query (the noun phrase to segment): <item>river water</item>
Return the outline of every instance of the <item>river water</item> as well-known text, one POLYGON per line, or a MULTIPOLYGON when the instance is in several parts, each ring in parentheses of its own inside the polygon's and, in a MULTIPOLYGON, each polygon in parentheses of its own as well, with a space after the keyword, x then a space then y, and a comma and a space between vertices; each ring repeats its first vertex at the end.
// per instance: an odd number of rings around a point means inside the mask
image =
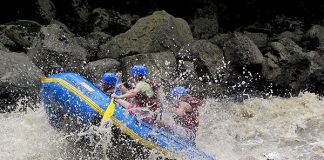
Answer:
MULTIPOLYGON (((220 160, 264 160, 270 158, 283 160, 287 159, 316 160, 324 160, 324 101, 315 95, 310 93, 304 93, 297 97, 287 98, 272 97, 267 99, 255 98, 248 99, 243 102, 232 102, 220 101, 216 99, 206 99, 205 104, 201 107, 200 114, 200 125, 196 142, 198 147, 204 150, 220 160)), ((21 160, 80 159, 109 159, 104 157, 92 157, 88 155, 83 155, 84 148, 78 148, 76 144, 71 144, 69 140, 73 135, 63 135, 52 128, 48 123, 42 105, 37 105, 40 107, 36 111, 28 110, 26 114, 21 112, 0 114, 0 159, 21 160)), ((105 135, 100 142, 102 145, 109 144, 110 131, 96 128, 89 132, 100 132, 99 135, 105 135)))

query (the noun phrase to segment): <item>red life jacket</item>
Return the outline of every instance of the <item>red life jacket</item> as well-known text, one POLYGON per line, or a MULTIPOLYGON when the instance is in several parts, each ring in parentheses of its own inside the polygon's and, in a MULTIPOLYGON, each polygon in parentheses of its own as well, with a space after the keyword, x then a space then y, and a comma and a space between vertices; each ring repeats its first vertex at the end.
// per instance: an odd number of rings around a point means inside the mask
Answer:
POLYGON ((190 96, 182 98, 184 99, 181 100, 190 104, 192 108, 192 112, 189 112, 182 116, 175 119, 176 123, 180 124, 183 127, 187 128, 191 130, 196 134, 197 129, 199 124, 199 118, 198 120, 199 114, 198 109, 199 111, 199 106, 201 106, 201 101, 199 98, 191 96, 190 96))
POLYGON ((145 94, 141 93, 138 93, 135 97, 135 102, 136 106, 143 107, 148 107, 149 110, 156 113, 151 117, 146 120, 146 121, 152 124, 154 124, 154 123, 158 116, 158 113, 157 113, 161 107, 161 103, 158 97, 159 96, 158 94, 160 87, 160 85, 154 81, 149 80, 144 82, 147 82, 152 88, 154 93, 152 97, 148 98, 145 94))

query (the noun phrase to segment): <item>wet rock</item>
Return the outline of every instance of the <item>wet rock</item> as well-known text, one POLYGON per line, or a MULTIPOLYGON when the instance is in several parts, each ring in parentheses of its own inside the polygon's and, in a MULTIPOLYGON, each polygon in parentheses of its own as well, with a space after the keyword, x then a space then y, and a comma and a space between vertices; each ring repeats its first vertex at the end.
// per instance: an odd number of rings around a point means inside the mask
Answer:
POLYGON ((218 34, 216 35, 212 38, 208 40, 210 42, 218 46, 223 48, 225 44, 225 42, 226 42, 230 39, 232 38, 232 34, 230 33, 224 33, 222 34, 218 34))
POLYGON ((263 33, 256 33, 246 32, 245 30, 244 35, 246 36, 252 40, 255 44, 257 47, 261 48, 267 46, 268 41, 268 37, 267 34, 263 33))
POLYGON ((205 40, 197 40, 199 41, 195 41, 184 47, 177 53, 176 54, 176 58, 178 59, 190 61, 194 63, 196 72, 197 72, 198 76, 204 79, 206 79, 206 81, 214 81, 218 79, 222 76, 223 76, 224 66, 224 60, 223 51, 217 46, 205 40))
POLYGON ((74 36, 64 31, 64 29, 58 25, 54 24, 44 27, 42 27, 36 41, 34 41, 33 45, 31 50, 29 50, 28 55, 33 62, 47 74, 53 73, 53 71, 60 70, 78 72, 84 66, 86 59, 87 54, 86 50, 82 47, 75 41, 74 36))
POLYGON ((200 17, 193 20, 192 21, 191 27, 192 29, 193 35, 195 39, 208 39, 212 37, 218 33, 219 24, 218 23, 217 19, 213 18, 210 18, 200 17))
POLYGON ((25 54, 21 53, 7 52, 0 51, 0 91, 0 111, 6 110, 9 108, 3 108, 4 106, 13 105, 21 98, 25 97, 25 96, 29 97, 30 96, 34 98, 38 95, 38 90, 40 86, 40 78, 43 74, 41 70, 34 65, 25 54))
POLYGON ((102 74, 106 72, 117 72, 115 71, 119 70, 120 64, 120 62, 116 60, 107 58, 108 59, 103 59, 95 61, 89 63, 84 67, 84 71, 83 73, 87 79, 95 83, 96 82, 100 81, 102 74))
POLYGON ((108 10, 100 8, 97 8, 92 11, 92 12, 89 19, 91 26, 92 24, 91 29, 95 32, 104 32, 112 35, 116 35, 120 33, 122 33, 128 30, 131 26, 131 17, 123 16, 120 15, 120 13, 112 10, 108 10))
POLYGON ((122 58, 122 64, 123 68, 124 78, 129 79, 131 67, 135 65, 144 65, 148 67, 149 69, 149 77, 157 81, 161 81, 161 79, 168 80, 173 80, 175 77, 174 73, 176 72, 176 68, 177 66, 175 57, 172 52, 160 52, 158 53, 139 54, 137 55, 129 56, 122 58))
POLYGON ((56 9, 52 1, 50 0, 38 0, 35 2, 36 8, 36 12, 37 18, 41 23, 48 24, 55 18, 56 14, 56 9))
POLYGON ((224 52, 225 59, 226 61, 230 61, 231 65, 232 66, 238 68, 247 67, 251 67, 251 68, 252 69, 256 69, 256 71, 262 67, 253 67, 251 66, 261 66, 261 65, 263 61, 263 56, 259 49, 258 48, 254 43, 253 41, 243 34, 238 32, 234 32, 231 38, 226 42, 225 43, 223 48, 224 52))
POLYGON ((311 61, 311 70, 313 71, 324 67, 324 50, 318 49, 320 50, 315 51, 311 51, 306 53, 307 57, 308 55, 311 61))
POLYGON ((313 26, 306 32, 305 37, 307 39, 309 39, 314 43, 312 44, 316 46, 314 47, 319 47, 323 48, 324 46, 324 26, 319 25, 315 25, 313 26))
POLYGON ((0 44, 0 50, 3 51, 8 52, 9 50, 9 49, 5 47, 1 42, 0 44))
POLYGON ((303 36, 303 32, 299 31, 292 32, 288 31, 284 31, 286 32, 283 32, 276 36, 276 37, 273 39, 277 41, 284 38, 288 38, 294 41, 295 43, 300 44, 303 36))
POLYGON ((27 49, 33 41, 39 32, 41 27, 42 26, 38 23, 33 21, 25 20, 20 20, 12 22, 0 26, 4 33, 3 32, 0 36, 0 42, 4 44, 9 50, 14 51, 26 51, 23 49, 27 49))
POLYGON ((75 38, 78 43, 79 44, 84 48, 86 49, 88 53, 87 58, 88 60, 93 61, 98 59, 97 54, 99 50, 99 46, 103 44, 112 39, 112 36, 109 35, 103 32, 92 32, 85 37, 86 38, 81 37, 77 37, 75 38))
POLYGON ((64 1, 53 1, 54 4, 57 10, 57 14, 56 15, 57 19, 58 19, 68 26, 70 30, 76 33, 81 34, 86 33, 84 32, 88 30, 88 18, 91 12, 90 7, 87 0, 68 0, 64 1))
POLYGON ((168 86, 170 88, 166 88, 166 92, 170 91, 172 87, 179 86, 179 85, 184 86, 186 86, 192 92, 190 93, 199 96, 203 97, 210 96, 217 97, 221 94, 222 94, 224 89, 222 87, 211 82, 204 82, 203 78, 199 76, 198 72, 196 71, 196 67, 194 63, 195 62, 180 60, 178 62, 176 77, 168 86))
POLYGON ((193 41, 193 38, 189 27, 186 21, 180 18, 176 18, 164 11, 155 11, 152 15, 139 19, 132 27, 132 28, 125 33, 118 35, 106 44, 102 45, 98 54, 99 57, 102 58, 108 57, 109 58, 115 58, 135 54, 156 53, 154 52, 171 51, 176 52, 183 46, 193 41))
POLYGON ((289 39, 283 39, 278 42, 271 42, 270 45, 273 50, 265 54, 265 59, 262 68, 262 73, 265 78, 270 82, 271 82, 276 86, 284 87, 288 87, 296 91, 300 90, 300 89, 304 88, 305 82, 310 74, 311 72, 311 62, 309 56, 306 55, 298 45, 289 39))
POLYGON ((315 70, 309 77, 307 85, 307 89, 312 92, 313 92, 322 96, 324 96, 324 68, 320 68, 320 69, 315 70))

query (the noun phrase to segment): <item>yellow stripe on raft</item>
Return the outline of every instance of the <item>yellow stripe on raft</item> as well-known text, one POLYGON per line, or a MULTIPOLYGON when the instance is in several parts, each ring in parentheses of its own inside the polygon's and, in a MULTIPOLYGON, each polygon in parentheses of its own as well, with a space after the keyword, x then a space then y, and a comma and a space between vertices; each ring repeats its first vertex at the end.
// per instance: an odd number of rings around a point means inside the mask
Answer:
MULTIPOLYGON (((116 117, 112 116, 111 118, 114 124, 118 127, 125 133, 132 138, 139 141, 139 142, 147 147, 157 150, 166 155, 172 156, 173 158, 180 159, 185 159, 183 158, 182 158, 172 152, 157 145, 143 138, 137 134, 132 130, 125 125, 122 124, 116 117)), ((70 84, 64 80, 59 78, 48 78, 42 77, 41 80, 42 83, 57 83, 61 85, 70 91, 81 99, 85 102, 93 109, 103 116, 105 111, 94 102, 88 97, 75 87, 70 84)))

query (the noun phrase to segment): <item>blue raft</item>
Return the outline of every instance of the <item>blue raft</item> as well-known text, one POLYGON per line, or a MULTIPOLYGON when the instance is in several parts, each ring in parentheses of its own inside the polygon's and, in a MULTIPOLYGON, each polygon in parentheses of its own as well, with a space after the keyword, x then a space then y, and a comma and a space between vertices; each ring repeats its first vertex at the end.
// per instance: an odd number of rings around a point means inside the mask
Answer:
MULTIPOLYGON (((84 126, 91 125, 98 123, 108 106, 110 101, 110 98, 98 89, 91 83, 75 73, 59 73, 46 78, 42 78, 41 96, 50 122, 52 126, 57 127, 64 125, 64 121, 62 119, 62 110, 70 116, 76 119, 78 125, 84 126), (54 108, 61 108, 60 112, 54 108)), ((137 119, 134 115, 130 114, 116 102, 114 114, 111 118, 112 122, 126 134, 140 143, 150 148, 154 149, 174 158, 179 159, 187 159, 194 160, 198 159, 207 160, 214 160, 214 158, 206 153, 198 149, 187 142, 178 135, 164 131, 164 130, 137 119)))

